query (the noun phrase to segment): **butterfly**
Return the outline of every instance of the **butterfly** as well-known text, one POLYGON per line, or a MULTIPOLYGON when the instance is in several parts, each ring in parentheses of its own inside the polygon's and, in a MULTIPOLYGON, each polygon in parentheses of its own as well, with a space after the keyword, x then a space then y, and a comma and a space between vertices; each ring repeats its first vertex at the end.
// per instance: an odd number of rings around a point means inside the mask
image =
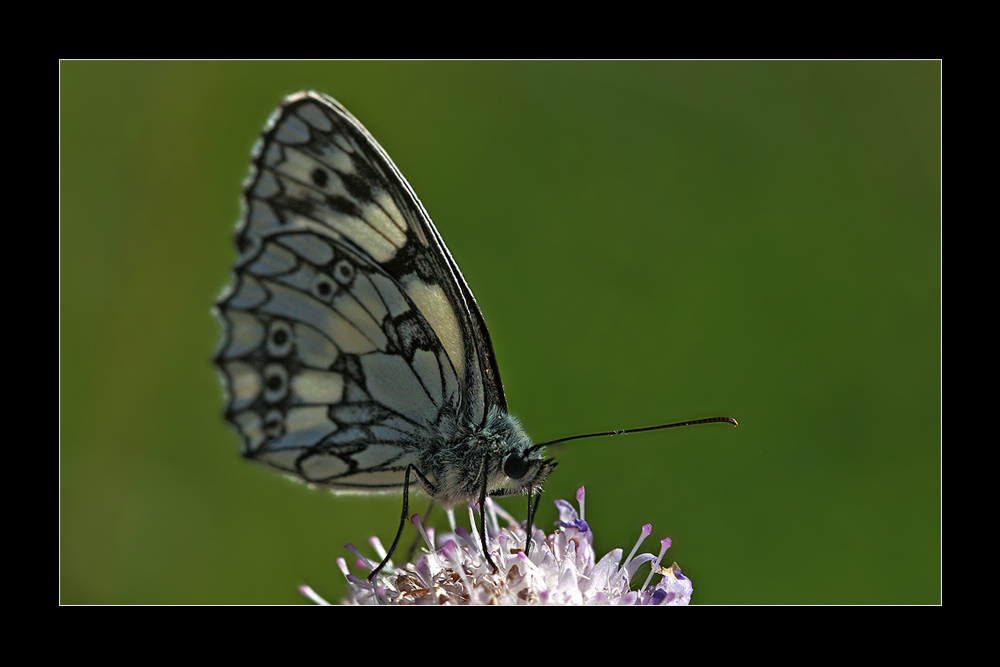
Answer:
POLYGON ((550 442, 535 445, 508 409, 489 332, 473 294, 420 201, 391 159, 361 123, 333 98, 315 91, 289 95, 268 121, 252 155, 252 171, 244 186, 244 211, 236 232, 237 257, 232 282, 215 305, 225 333, 215 359, 226 393, 225 417, 242 437, 242 455, 310 485, 339 492, 403 492, 403 509, 397 534, 384 560, 368 575, 370 580, 386 565, 398 543, 408 514, 409 490, 415 483, 437 504, 479 503, 483 554, 495 570, 485 545, 484 498, 527 494, 529 532, 545 480, 557 464, 541 452, 550 442))

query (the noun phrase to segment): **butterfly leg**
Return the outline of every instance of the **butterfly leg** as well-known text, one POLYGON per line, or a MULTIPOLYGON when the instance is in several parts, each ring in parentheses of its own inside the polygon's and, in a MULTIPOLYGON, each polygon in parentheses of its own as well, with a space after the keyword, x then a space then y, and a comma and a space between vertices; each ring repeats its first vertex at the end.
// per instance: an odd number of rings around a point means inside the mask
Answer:
POLYGON ((526 528, 527 535, 525 549, 525 558, 529 555, 532 538, 534 518, 541 498, 541 494, 540 490, 535 496, 529 489, 528 496, 528 514, 526 528))
POLYGON ((401 516, 397 532, 391 546, 388 550, 387 554, 380 564, 371 571, 367 578, 368 582, 372 582, 377 575, 385 566, 389 562, 399 543, 403 530, 408 519, 408 493, 410 482, 410 474, 411 470, 417 475, 421 483, 427 492, 433 496, 433 492, 436 487, 411 463, 407 465, 404 478, 403 493, 403 504, 401 516))
POLYGON ((487 528, 485 512, 485 505, 487 486, 488 456, 484 456, 482 475, 483 480, 479 500, 480 535, 483 554, 493 573, 498 572, 499 568, 494 564, 489 554, 486 538, 486 534, 487 528))

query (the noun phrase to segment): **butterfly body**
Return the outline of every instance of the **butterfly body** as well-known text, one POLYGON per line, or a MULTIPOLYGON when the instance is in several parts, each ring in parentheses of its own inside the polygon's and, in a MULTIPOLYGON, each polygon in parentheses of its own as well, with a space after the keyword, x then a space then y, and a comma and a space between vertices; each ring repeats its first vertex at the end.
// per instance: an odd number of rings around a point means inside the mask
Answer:
POLYGON ((422 205, 388 156, 362 125, 331 97, 309 92, 289 96, 270 119, 253 154, 253 168, 244 188, 244 213, 236 233, 238 253, 232 284, 218 301, 217 311, 226 332, 216 358, 227 393, 225 416, 243 438, 242 455, 308 484, 343 492, 405 491, 414 480, 436 501, 448 507, 488 496, 539 493, 554 464, 545 458, 508 411, 489 334, 475 299, 422 205))

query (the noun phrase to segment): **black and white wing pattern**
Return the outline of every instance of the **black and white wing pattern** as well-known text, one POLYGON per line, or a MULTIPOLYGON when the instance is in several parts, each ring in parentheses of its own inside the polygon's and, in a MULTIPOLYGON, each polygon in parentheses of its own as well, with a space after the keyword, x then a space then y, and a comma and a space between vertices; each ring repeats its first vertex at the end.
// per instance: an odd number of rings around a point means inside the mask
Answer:
POLYGON ((337 490, 374 491, 400 489, 408 479, 408 467, 415 468, 427 493, 447 505, 491 495, 537 491, 551 467, 508 413, 494 354, 484 319, 468 286, 419 200, 391 160, 365 128, 333 98, 312 91, 289 96, 271 117, 254 151, 252 172, 245 186, 245 211, 236 233, 238 254, 232 283, 216 306, 226 332, 216 358, 227 393, 225 416, 243 437, 242 454, 305 482, 337 490))

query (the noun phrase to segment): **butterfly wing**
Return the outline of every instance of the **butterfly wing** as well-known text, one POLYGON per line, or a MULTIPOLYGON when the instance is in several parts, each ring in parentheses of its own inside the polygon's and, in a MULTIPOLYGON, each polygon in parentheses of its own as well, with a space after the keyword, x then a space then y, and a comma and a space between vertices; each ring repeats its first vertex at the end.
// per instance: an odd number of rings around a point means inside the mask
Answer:
POLYGON ((233 284, 220 299, 217 311, 226 332, 216 359, 227 391, 226 417, 243 436, 243 454, 305 481, 337 488, 370 491, 401 487, 406 466, 416 461, 415 451, 456 424, 482 426, 492 406, 507 411, 493 350, 483 317, 458 268, 415 194, 382 148, 350 113, 326 95, 307 92, 290 96, 272 116, 254 152, 252 173, 245 187, 245 212, 236 233, 238 252, 233 284))

